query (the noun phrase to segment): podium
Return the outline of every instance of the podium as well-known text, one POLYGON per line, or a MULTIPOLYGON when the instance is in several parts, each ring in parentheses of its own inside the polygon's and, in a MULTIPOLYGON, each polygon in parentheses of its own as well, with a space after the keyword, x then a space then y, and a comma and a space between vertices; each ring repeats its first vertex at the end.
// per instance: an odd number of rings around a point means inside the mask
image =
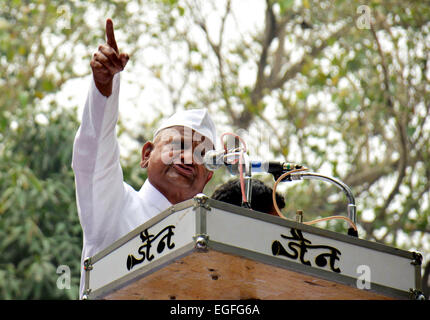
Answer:
POLYGON ((398 249, 377 243, 307 225, 213 200, 200 193, 194 198, 173 206, 156 216, 84 262, 85 278, 84 299, 151 299, 206 300, 280 299, 414 299, 419 294, 421 278, 421 254, 398 249))

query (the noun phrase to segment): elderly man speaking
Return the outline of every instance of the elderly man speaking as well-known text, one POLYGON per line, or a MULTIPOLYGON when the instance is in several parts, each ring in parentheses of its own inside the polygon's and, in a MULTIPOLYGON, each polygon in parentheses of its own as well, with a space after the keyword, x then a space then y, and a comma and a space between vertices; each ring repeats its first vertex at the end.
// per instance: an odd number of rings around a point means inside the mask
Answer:
MULTIPOLYGON (((140 190, 136 191, 123 181, 123 176, 120 164, 120 154, 115 129, 118 117, 119 74, 125 67, 129 58, 127 54, 119 52, 115 39, 112 20, 107 19, 106 24, 107 43, 99 46, 91 61, 93 77, 83 114, 81 125, 77 133, 74 144, 72 165, 75 175, 76 192, 78 212, 83 231, 83 247, 81 261, 105 248, 121 237, 172 205, 191 198, 201 192, 212 176, 212 172, 207 170, 201 161, 205 150, 213 149, 216 136, 215 125, 205 109, 196 109, 178 112, 164 122, 156 131, 152 142, 146 142, 142 149, 142 154, 140 166, 147 169, 148 178, 140 190)), ((81 269, 80 295, 83 295, 84 273, 81 269)))

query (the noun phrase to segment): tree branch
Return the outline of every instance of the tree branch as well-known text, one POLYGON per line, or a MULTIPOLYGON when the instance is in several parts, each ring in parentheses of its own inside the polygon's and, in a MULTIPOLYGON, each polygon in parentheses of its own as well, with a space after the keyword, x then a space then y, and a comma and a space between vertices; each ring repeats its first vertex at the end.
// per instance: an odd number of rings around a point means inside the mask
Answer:
POLYGON ((270 0, 266 0, 267 5, 266 10, 265 29, 262 44, 262 50, 258 64, 258 68, 257 75, 254 88, 251 94, 251 102, 254 106, 258 104, 262 97, 262 91, 265 85, 265 79, 264 72, 267 65, 267 61, 268 51, 271 43, 278 33, 277 26, 276 18, 274 14, 272 5, 270 0))
POLYGON ((406 174, 406 169, 408 161, 408 143, 406 135, 405 123, 401 120, 399 118, 394 109, 394 104, 392 100, 392 95, 390 91, 390 86, 388 70, 385 59, 385 57, 382 51, 381 45, 375 30, 373 23, 371 23, 370 28, 372 35, 376 42, 380 58, 383 71, 383 80, 385 88, 384 93, 385 98, 388 109, 391 114, 395 120, 399 135, 400 153, 400 157, 397 168, 398 174, 396 182, 389 195, 385 201, 382 207, 377 215, 377 219, 382 219, 385 217, 386 211, 388 207, 393 200, 398 191, 403 180, 406 174))
POLYGON ((232 105, 230 99, 230 94, 228 91, 228 87, 226 83, 226 78, 224 70, 224 62, 221 51, 223 40, 225 24, 227 16, 231 13, 231 0, 227 0, 226 9, 224 14, 221 20, 221 25, 219 35, 219 42, 217 45, 210 37, 207 28, 206 24, 203 19, 196 21, 197 25, 202 29, 205 35, 207 41, 209 45, 213 51, 217 59, 218 65, 218 70, 220 77, 220 82, 222 95, 225 103, 227 112, 229 113, 232 119, 233 123, 238 123, 237 115, 233 110, 232 105))
MULTIPOLYGON (((269 89, 273 89, 280 88, 284 85, 285 82, 293 78, 300 72, 307 61, 309 57, 315 58, 329 45, 326 41, 319 46, 312 46, 311 50, 309 54, 303 56, 301 60, 289 68, 281 77, 269 84, 269 89)), ((346 33, 351 27, 347 22, 341 28, 330 36, 337 38, 346 33)))

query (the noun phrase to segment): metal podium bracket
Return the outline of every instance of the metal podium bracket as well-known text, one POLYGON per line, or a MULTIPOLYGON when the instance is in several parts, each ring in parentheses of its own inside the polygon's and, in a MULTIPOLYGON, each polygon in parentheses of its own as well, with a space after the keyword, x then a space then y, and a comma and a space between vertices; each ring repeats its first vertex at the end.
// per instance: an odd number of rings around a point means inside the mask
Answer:
POLYGON ((197 234, 197 235, 193 237, 193 238, 195 242, 195 249, 198 251, 203 252, 207 252, 208 250, 208 246, 209 236, 206 234, 197 234))
POLYGON ((411 263, 413 265, 421 266, 422 264, 423 257, 422 257, 421 253, 413 251, 412 254, 413 255, 413 259, 411 263))
POLYGON ((85 282, 84 291, 82 296, 82 300, 87 300, 89 299, 89 295, 91 291, 90 287, 89 289, 90 277, 90 273, 92 269, 93 271, 93 266, 91 257, 89 257, 85 259, 83 264, 85 273, 85 282))
POLYGON ((90 289, 86 289, 83 294, 82 296, 82 300, 89 300, 89 296, 92 290, 90 289))
POLYGON ((86 258, 84 261, 84 270, 87 271, 91 271, 93 268, 93 266, 91 262, 91 258, 86 258))
POLYGON ((426 298, 423 293, 419 290, 414 289, 410 289, 410 299, 413 300, 418 300, 422 301, 427 299, 426 298))
POLYGON ((211 208, 208 202, 209 197, 206 195, 202 193, 199 193, 193 198, 194 202, 194 208, 198 208, 202 207, 208 210, 211 210, 211 208))

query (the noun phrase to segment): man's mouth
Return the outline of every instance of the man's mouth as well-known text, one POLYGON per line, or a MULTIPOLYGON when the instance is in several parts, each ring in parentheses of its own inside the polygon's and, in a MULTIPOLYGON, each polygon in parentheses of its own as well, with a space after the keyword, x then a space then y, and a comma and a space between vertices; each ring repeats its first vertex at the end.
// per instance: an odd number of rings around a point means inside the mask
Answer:
POLYGON ((172 167, 180 174, 188 178, 193 178, 195 174, 195 169, 192 165, 188 165, 179 163, 180 164, 172 164, 172 167))

